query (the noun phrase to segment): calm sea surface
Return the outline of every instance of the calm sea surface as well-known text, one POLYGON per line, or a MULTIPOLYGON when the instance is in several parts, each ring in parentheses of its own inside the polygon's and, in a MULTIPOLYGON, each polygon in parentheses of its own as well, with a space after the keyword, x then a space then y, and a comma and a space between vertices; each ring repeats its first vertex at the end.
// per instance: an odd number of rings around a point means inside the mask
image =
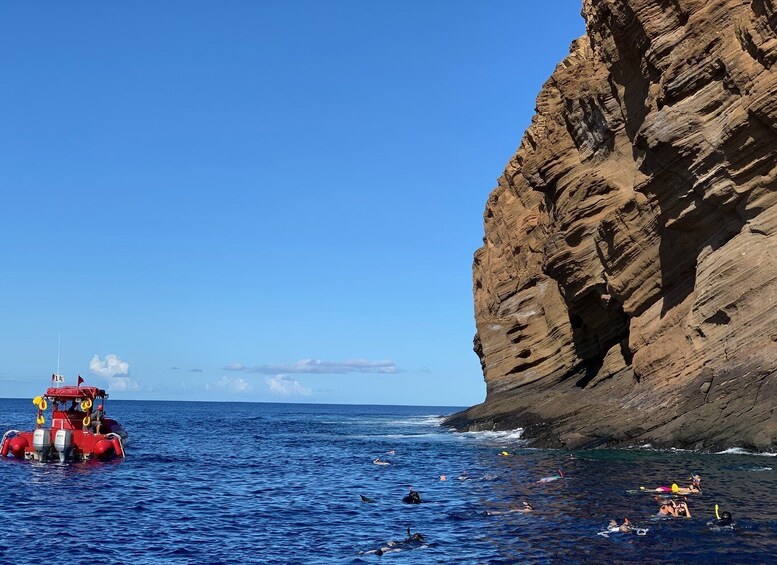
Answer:
MULTIPOLYGON (((523 449, 517 433, 454 433, 439 427, 439 416, 453 412, 454 408, 277 404, 111 401, 106 408, 131 433, 127 460, 104 464, 36 464, 8 459, 0 462, 0 562, 5 563, 452 563, 703 562, 772 563, 777 553, 777 459, 767 456, 640 451, 569 452, 523 449), (692 519, 655 520, 657 506, 650 495, 626 493, 629 489, 684 480, 692 472, 702 474, 704 493, 690 498, 692 519), (626 518, 649 529, 646 535, 624 534, 598 535, 610 518, 626 518), (714 503, 733 512, 737 527, 734 531, 711 531, 706 523, 714 517, 714 503), (407 527, 426 536, 424 544, 387 544, 405 539, 407 527), (508 510, 526 499, 537 508, 533 513, 486 514, 508 510), (421 494, 424 504, 407 506, 400 501, 411 486, 421 494), (561 467, 566 478, 545 484, 535 482, 542 477, 556 474, 561 467), (367 552, 380 548, 396 549, 381 556, 367 552), (377 456, 392 464, 385 466, 372 464, 377 456), (361 503, 360 494, 376 501, 372 504, 361 503), (503 449, 516 453, 508 458, 499 454, 503 449), (457 479, 466 470, 470 480, 457 479)), ((0 400, 0 429, 31 429, 36 411, 30 400, 0 400)))

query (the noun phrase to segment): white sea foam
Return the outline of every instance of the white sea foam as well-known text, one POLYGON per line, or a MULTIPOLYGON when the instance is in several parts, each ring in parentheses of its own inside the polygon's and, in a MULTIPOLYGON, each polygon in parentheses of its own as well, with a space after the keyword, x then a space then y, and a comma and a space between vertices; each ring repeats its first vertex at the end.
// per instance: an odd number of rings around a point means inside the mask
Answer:
POLYGON ((743 448, 737 447, 733 447, 716 453, 719 454, 725 454, 757 456, 772 457, 777 457, 777 453, 771 452, 754 452, 748 451, 743 448))
POLYGON ((418 423, 427 425, 436 426, 441 426, 444 421, 445 421, 446 417, 444 416, 435 415, 433 416, 423 416, 418 419, 418 423))
POLYGON ((445 419, 445 416, 435 415, 425 415, 423 416, 415 416, 399 419, 367 419, 361 420, 360 424, 371 424, 385 426, 385 425, 396 426, 430 426, 439 427, 445 419))
MULTIPOLYGON (((752 456, 773 457, 777 457, 777 453, 773 452, 753 452, 740 447, 733 447, 725 450, 712 453, 719 455, 743 455, 752 456)), ((634 446, 627 449, 659 452, 662 453, 709 453, 709 452, 677 448, 654 448, 651 444, 647 443, 639 446, 634 446)))
POLYGON ((523 428, 516 428, 518 429, 499 431, 470 431, 461 433, 460 436, 467 438, 474 438, 482 440, 503 441, 517 441, 522 440, 522 437, 524 430, 523 428))

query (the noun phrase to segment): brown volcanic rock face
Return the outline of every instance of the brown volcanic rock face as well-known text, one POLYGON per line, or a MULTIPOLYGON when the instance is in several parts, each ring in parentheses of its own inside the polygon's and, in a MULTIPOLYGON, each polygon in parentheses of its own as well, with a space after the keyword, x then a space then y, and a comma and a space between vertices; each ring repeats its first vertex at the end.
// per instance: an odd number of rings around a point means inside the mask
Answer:
POLYGON ((777 123, 777 10, 772 0, 584 0, 587 34, 572 44, 570 55, 559 65, 538 96, 536 114, 486 206, 484 246, 474 256, 474 288, 477 329, 475 348, 481 359, 487 387, 487 401, 449 419, 460 428, 525 426, 537 445, 570 446, 649 444, 704 448, 739 446, 767 449, 777 445, 777 123))

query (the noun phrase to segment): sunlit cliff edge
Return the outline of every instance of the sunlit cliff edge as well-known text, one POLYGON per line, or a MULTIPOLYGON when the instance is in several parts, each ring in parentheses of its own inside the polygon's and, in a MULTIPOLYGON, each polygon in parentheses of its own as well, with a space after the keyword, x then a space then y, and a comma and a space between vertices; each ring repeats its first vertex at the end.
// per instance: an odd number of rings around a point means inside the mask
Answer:
POLYGON ((777 447, 777 77, 777 13, 773 0, 584 0, 587 34, 575 41, 538 96, 535 117, 485 205, 485 239, 474 260, 475 349, 481 360, 487 391, 485 402, 451 417, 447 423, 460 429, 501 429, 522 427, 533 445, 570 448, 639 445, 708 449, 736 446, 767 451, 777 447))

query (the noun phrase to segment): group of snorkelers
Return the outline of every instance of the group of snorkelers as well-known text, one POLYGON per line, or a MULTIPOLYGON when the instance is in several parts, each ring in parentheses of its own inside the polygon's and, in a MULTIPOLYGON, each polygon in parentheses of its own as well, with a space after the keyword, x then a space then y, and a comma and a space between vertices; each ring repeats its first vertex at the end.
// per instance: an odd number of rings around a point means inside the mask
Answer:
MULTIPOLYGON (((655 500, 658 504, 657 518, 691 518, 691 512, 688 502, 687 495, 696 494, 701 494, 701 475, 693 474, 690 478, 690 484, 684 487, 679 486, 675 483, 670 486, 661 486, 651 489, 640 487, 640 491, 644 492, 657 493, 655 500)), ((716 504, 716 520, 707 524, 714 527, 733 527, 734 523, 730 512, 720 513, 716 504)), ((623 524, 618 525, 615 520, 611 520, 607 530, 614 531, 628 532, 635 529, 626 517, 623 524)))
MULTIPOLYGON (((691 518, 691 513, 686 497, 681 500, 676 500, 668 496, 655 497, 659 507, 657 517, 676 517, 691 518)), ((691 483, 686 487, 679 487, 676 483, 669 486, 661 486, 651 490, 654 492, 669 495, 676 495, 701 494, 701 477, 697 474, 691 475, 691 483)))
MULTIPOLYGON (((639 491, 630 491, 656 493, 655 500, 658 504, 658 511, 655 518, 691 518, 691 512, 688 502, 687 495, 701 494, 701 476, 697 474, 692 474, 688 486, 680 486, 676 484, 669 486, 659 486, 652 489, 641 487, 639 491)), ((390 542, 387 546, 366 553, 376 553, 380 555, 387 551, 396 551, 402 548, 414 548, 424 541, 423 535, 419 533, 411 535, 408 527, 408 537, 401 541, 390 542)), ((648 532, 647 528, 637 526, 626 517, 620 525, 616 520, 611 520, 605 532, 600 533, 604 535, 609 532, 636 533, 638 535, 644 535, 648 532)), ((730 512, 719 513, 717 505, 715 506, 716 520, 707 523, 713 529, 730 529, 735 526, 730 512)), ((526 513, 533 512, 534 508, 530 502, 524 500, 521 507, 510 506, 507 510, 496 510, 483 512, 483 516, 491 516, 515 513, 526 513)), ((411 487, 407 495, 403 497, 402 502, 406 504, 418 504, 422 502, 420 494, 411 487)), ((550 482, 566 478, 560 469, 558 474, 540 479, 539 483, 550 482)), ((476 479, 465 471, 458 476, 458 480, 469 480, 476 479)), ((361 500, 366 503, 373 503, 374 501, 362 495, 361 500)), ((378 458, 372 462, 379 465, 388 463, 378 458)), ((446 475, 440 475, 440 480, 447 481, 446 475)), ((497 478, 493 475, 489 479, 497 478)), ((394 455, 393 451, 387 453, 394 455)))
MULTIPOLYGON (((422 546, 426 541, 422 533, 412 533, 407 526, 407 537, 403 540, 388 541, 385 545, 369 551, 360 552, 360 554, 374 554, 380 556, 390 552, 401 551, 405 549, 415 549, 422 546)), ((521 507, 510 506, 507 510, 491 510, 482 512, 482 516, 492 516, 516 513, 529 513, 535 510, 532 504, 527 501, 523 501, 521 507)), ((465 470, 457 477, 459 481, 474 480, 490 481, 496 479, 498 475, 488 474, 481 476, 472 476, 465 470)), ((410 487, 409 491, 402 499, 403 504, 421 504, 423 501, 419 492, 410 487)), ((376 465, 387 466, 393 464, 379 456, 371 462, 376 465)), ((361 503, 374 504, 376 501, 364 495, 360 495, 361 503)), ((541 479, 539 482, 564 478, 559 469, 560 476, 541 479)), ((396 451, 392 450, 385 453, 385 455, 396 455, 396 451)), ((447 481, 447 475, 440 475, 440 481, 447 481)))

